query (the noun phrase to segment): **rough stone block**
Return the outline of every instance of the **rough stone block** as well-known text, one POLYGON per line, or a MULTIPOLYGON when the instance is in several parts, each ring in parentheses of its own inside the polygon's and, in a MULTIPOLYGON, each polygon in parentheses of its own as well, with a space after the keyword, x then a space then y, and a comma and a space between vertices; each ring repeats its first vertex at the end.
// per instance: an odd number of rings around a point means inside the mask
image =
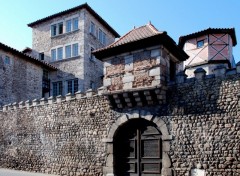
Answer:
POLYGON ((120 126, 121 125, 127 121, 128 121, 128 119, 126 115, 122 115, 124 116, 119 117, 116 122, 116 124, 120 126))
POLYGON ((76 99, 81 99, 83 97, 83 93, 80 91, 78 91, 75 93, 76 99))
POLYGON ((122 83, 127 83, 135 81, 134 80, 134 76, 132 75, 128 75, 130 76, 124 76, 122 80, 124 82, 122 83))
POLYGON ((157 80, 153 80, 151 85, 153 86, 157 86, 161 85, 161 80, 159 79, 157 80))
POLYGON ((73 94, 69 93, 67 94, 66 95, 66 101, 70 101, 72 99, 72 95, 73 94))
POLYGON ((170 150, 170 145, 169 141, 163 141, 162 146, 162 151, 165 152, 169 152, 170 150))
POLYGON ((129 56, 125 57, 125 71, 129 71, 133 70, 133 56, 129 56))
POLYGON ((63 102, 62 101, 62 96, 60 95, 59 94, 56 98, 56 102, 59 103, 63 102))
POLYGON ((172 176, 172 170, 169 168, 162 168, 162 176, 172 176))
POLYGON ((88 97, 92 97, 93 95, 93 91, 94 90, 90 89, 86 91, 86 96, 88 97))
POLYGON ((226 73, 226 67, 224 65, 220 65, 216 67, 213 71, 213 72, 215 75, 215 77, 224 77, 226 73))
POLYGON ((99 88, 98 89, 98 95, 102 95, 107 92, 107 88, 103 86, 99 88))
POLYGON ((53 104, 54 100, 53 96, 52 96, 48 98, 48 104, 53 104))
POLYGON ((49 101, 45 98, 41 98, 43 99, 40 99, 40 105, 43 105, 47 103, 49 101))
POLYGON ((20 103, 19 101, 19 108, 23 108, 25 104, 22 100, 20 103))
POLYGON ((157 68, 154 68, 150 70, 149 71, 149 76, 159 76, 160 74, 160 67, 155 67, 157 68))
POLYGON ((158 56, 156 59, 156 63, 157 65, 160 64, 161 60, 161 56, 158 56))
POLYGON ((105 87, 112 85, 111 84, 111 78, 106 78, 108 79, 104 79, 103 84, 105 87))
POLYGON ((33 106, 37 106, 39 104, 39 100, 38 99, 34 99, 32 103, 33 106))
POLYGON ((132 89, 132 87, 133 83, 131 82, 127 83, 124 83, 123 85, 123 89, 132 89))
POLYGON ((195 78, 200 80, 201 79, 205 78, 206 74, 206 71, 202 68, 198 68, 194 71, 195 77, 195 78))

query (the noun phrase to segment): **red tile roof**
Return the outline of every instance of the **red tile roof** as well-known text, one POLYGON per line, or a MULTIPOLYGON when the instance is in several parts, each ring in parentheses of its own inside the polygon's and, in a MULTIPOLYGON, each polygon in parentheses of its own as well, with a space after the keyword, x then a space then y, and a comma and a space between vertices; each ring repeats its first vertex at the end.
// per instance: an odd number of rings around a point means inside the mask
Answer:
POLYGON ((93 53, 98 59, 102 60, 102 59, 122 53, 131 51, 137 49, 145 48, 146 47, 159 45, 162 44, 166 46, 170 52, 171 51, 180 60, 185 60, 189 57, 188 56, 183 50, 179 49, 175 42, 174 42, 172 38, 169 37, 165 31, 161 32, 156 29, 150 22, 149 24, 136 28, 133 29, 115 42, 108 46, 104 48, 102 48, 98 50, 93 51, 93 53))
POLYGON ((182 36, 179 38, 179 42, 178 44, 182 49, 184 45, 187 40, 198 37, 208 34, 219 34, 224 33, 228 34, 232 37, 233 45, 234 47, 237 43, 237 41, 235 33, 235 29, 233 28, 209 28, 207 29, 193 33, 188 35, 182 36))
POLYGON ((96 19, 112 33, 116 38, 120 37, 120 36, 106 21, 100 16, 86 3, 81 5, 80 5, 76 7, 63 11, 49 16, 38 20, 34 22, 28 24, 29 27, 34 27, 34 26, 47 21, 60 16, 65 15, 72 12, 78 11, 82 9, 85 9, 89 11, 96 19))
POLYGON ((20 57, 21 58, 26 60, 27 61, 32 62, 39 65, 49 69, 52 70, 57 70, 57 68, 41 60, 39 60, 24 53, 17 50, 6 45, 2 43, 0 43, 0 49, 4 50, 5 52, 9 52, 20 57))
POLYGON ((103 50, 110 48, 111 48, 126 44, 127 43, 135 42, 136 41, 147 38, 160 34, 165 33, 163 32, 159 32, 150 22, 149 24, 136 28, 133 29, 123 36, 117 40, 117 41, 110 45, 104 48, 98 50, 98 51, 103 50))

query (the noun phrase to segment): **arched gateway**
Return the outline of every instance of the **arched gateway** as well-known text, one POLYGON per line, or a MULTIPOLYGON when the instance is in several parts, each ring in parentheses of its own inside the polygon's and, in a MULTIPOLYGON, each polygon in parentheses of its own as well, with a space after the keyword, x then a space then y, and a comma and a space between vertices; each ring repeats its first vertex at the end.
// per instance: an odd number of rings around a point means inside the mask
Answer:
POLYGON ((104 140, 107 144, 107 158, 106 167, 104 167, 104 176, 172 176, 171 163, 168 153, 170 150, 170 141, 172 138, 168 131, 167 127, 165 123, 162 119, 158 117, 154 117, 150 112, 142 111, 135 111, 122 116, 117 119, 117 120, 111 127, 108 134, 108 138, 104 140))
POLYGON ((113 145, 114 167, 114 172, 116 176, 138 176, 142 175, 151 176, 158 176, 161 174, 162 162, 162 146, 161 135, 160 131, 156 128, 155 124, 151 122, 144 119, 134 119, 119 127, 114 137, 113 145))

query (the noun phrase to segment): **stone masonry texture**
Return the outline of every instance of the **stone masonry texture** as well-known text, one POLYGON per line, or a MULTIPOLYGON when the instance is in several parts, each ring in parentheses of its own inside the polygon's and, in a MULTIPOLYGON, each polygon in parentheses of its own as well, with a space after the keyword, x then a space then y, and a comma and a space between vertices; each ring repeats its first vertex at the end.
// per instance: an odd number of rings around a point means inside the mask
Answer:
POLYGON ((41 98, 42 96, 42 84, 43 68, 40 66, 36 64, 30 62, 22 58, 11 53, 0 50, 0 76, 1 74, 0 83, 0 106, 2 106, 11 103, 23 101, 27 101, 28 99, 41 98), (5 63, 5 57, 8 56, 9 58, 9 63, 5 63))
MULTIPOLYGON (((58 68, 59 70, 50 74, 51 83, 54 82, 63 81, 63 94, 65 95, 67 92, 66 86, 67 84, 67 80, 75 79, 79 80, 78 85, 79 83, 78 89, 82 91, 86 91, 87 89, 92 88, 91 84, 93 81, 95 89, 102 86, 101 78, 103 75, 103 65, 101 61, 97 59, 90 60, 91 54, 91 48, 95 50, 105 46, 99 41, 98 36, 98 29, 103 30, 106 34, 106 45, 113 43, 115 38, 111 33, 86 10, 82 8, 82 10, 63 15, 52 19, 39 25, 34 26, 32 32, 32 46, 33 52, 32 56, 39 58, 38 53, 45 53, 45 61, 50 62, 50 64, 58 68), (79 55, 75 57, 65 59, 65 46, 75 44, 78 43, 78 51, 79 55), (78 30, 66 33, 66 20, 78 17, 78 30), (51 49, 55 49, 63 46, 63 60, 51 61, 51 49), (63 22, 63 34, 51 37, 51 25, 59 23, 59 22, 63 22), (91 34, 89 31, 91 22, 92 22, 96 25, 95 34, 91 34)), ((52 89, 51 94, 52 96, 52 89)))
POLYGON ((171 137, 169 147, 164 146, 164 148, 169 148, 166 154, 169 155, 171 172, 161 175, 168 175, 185 176, 190 174, 192 168, 197 168, 205 170, 206 175, 215 176, 240 176, 240 129, 239 104, 240 74, 234 74, 221 77, 214 77, 202 79, 189 79, 183 83, 168 85, 167 96, 167 103, 163 105, 159 105, 144 107, 137 107, 129 109, 112 109, 106 96, 98 95, 88 97, 65 99, 58 102, 40 104, 31 106, 27 106, 19 108, 9 107, 0 112, 0 167, 20 170, 31 171, 67 176, 100 176, 104 175, 104 168, 107 164, 109 149, 106 143, 111 128, 117 128, 117 126, 113 127, 121 116, 128 114, 135 113, 134 117, 139 117, 138 113, 146 111, 151 112, 155 119, 165 123, 171 137))

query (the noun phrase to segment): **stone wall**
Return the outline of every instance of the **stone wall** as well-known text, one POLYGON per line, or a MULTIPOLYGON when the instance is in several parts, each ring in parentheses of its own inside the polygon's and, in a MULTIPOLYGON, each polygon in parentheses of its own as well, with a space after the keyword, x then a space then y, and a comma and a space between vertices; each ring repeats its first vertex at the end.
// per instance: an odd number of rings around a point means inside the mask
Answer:
POLYGON ((29 99, 40 98, 42 97, 42 81, 43 71, 41 66, 32 63, 18 56, 14 55, 11 53, 0 50, 0 102, 0 106, 10 103, 16 102, 25 101, 29 99), (9 63, 5 63, 5 57, 8 56, 9 58, 9 63))
POLYGON ((107 89, 109 91, 128 90, 132 89, 159 86, 165 86, 165 81, 169 79, 168 77, 169 73, 169 63, 170 57, 166 54, 167 52, 159 46, 154 48, 148 48, 144 50, 140 50, 129 53, 122 54, 118 56, 114 56, 113 58, 109 58, 104 61, 104 85, 107 89))
POLYGON ((240 86, 239 75, 228 75, 227 78, 209 78, 198 80, 191 79, 186 83, 176 86, 169 87, 168 94, 170 98, 169 101, 169 110, 170 114, 169 123, 171 123, 170 133, 173 135, 173 140, 171 144, 171 150, 170 154, 173 165, 175 175, 187 175, 190 173, 190 169, 196 168, 205 170, 206 175, 240 175, 240 159, 239 161, 240 148, 239 125, 240 121, 239 114, 239 99, 238 95, 240 86))
POLYGON ((175 175, 179 176, 190 175, 191 169, 201 169, 208 175, 216 176, 221 175, 229 176, 230 175, 236 176, 240 174, 240 163, 239 156, 240 152, 239 113, 239 103, 240 75, 236 73, 236 70, 232 70, 225 73, 223 68, 223 72, 215 72, 215 75, 207 76, 202 76, 196 75, 196 78, 188 79, 178 79, 178 83, 169 85, 167 92, 167 103, 163 105, 148 106, 138 108, 112 109, 106 96, 98 95, 92 95, 92 91, 88 91, 84 97, 80 92, 73 96, 59 97, 30 101, 24 103, 5 106, 0 114, 1 127, 0 128, 0 166, 4 168, 9 168, 48 173, 59 175, 72 175, 76 176, 89 175, 106 175, 114 172, 112 145, 112 141, 119 126, 123 125, 133 118, 143 118, 156 124, 159 128, 163 136, 163 164, 162 175, 166 176, 175 175))

